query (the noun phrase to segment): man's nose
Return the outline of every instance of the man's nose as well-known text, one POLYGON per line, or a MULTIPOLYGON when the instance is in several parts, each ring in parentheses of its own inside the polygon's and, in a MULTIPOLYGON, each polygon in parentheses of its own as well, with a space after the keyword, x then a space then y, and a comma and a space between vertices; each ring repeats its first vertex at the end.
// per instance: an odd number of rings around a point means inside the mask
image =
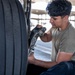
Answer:
POLYGON ((53 23, 53 18, 50 18, 50 23, 53 23))

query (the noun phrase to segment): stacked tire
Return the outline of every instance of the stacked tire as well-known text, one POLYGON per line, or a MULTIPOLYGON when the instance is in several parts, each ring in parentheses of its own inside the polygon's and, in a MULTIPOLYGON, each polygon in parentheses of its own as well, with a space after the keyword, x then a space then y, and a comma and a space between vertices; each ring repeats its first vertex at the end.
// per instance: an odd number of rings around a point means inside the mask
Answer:
POLYGON ((23 10, 21 5, 19 1, 17 0, 0 0, 0 75, 26 75, 27 61, 28 52, 27 41, 28 43, 27 38, 27 31, 28 33, 27 29, 26 18, 24 12, 24 10, 23 10))

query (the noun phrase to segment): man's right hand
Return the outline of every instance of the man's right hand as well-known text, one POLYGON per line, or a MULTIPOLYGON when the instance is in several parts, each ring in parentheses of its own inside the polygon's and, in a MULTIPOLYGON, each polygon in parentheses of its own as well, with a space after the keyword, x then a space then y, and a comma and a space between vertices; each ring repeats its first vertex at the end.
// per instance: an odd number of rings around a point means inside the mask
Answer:
POLYGON ((40 25, 36 25, 37 28, 42 28, 44 26, 40 25))

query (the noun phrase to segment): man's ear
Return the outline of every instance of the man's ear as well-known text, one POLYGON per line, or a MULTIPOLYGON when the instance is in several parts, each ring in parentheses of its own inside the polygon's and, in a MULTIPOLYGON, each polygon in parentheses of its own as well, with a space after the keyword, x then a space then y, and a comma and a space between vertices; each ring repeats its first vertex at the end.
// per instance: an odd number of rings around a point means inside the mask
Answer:
POLYGON ((65 17, 64 15, 64 19, 65 21, 68 20, 69 16, 67 14, 65 17))

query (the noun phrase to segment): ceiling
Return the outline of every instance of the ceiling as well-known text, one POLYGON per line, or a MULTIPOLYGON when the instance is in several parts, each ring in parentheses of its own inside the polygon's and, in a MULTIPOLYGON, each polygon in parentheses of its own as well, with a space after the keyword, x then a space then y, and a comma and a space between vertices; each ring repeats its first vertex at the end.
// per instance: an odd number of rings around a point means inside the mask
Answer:
MULTIPOLYGON (((37 7, 35 9, 32 8, 32 9, 31 11, 33 14, 38 14, 39 15, 39 14, 46 14, 47 12, 44 10, 37 9, 37 7)), ((47 3, 52 0, 32 0, 32 4, 35 4, 38 5, 38 4, 36 4, 37 2, 45 2, 47 3)), ((67 0, 70 1, 72 4, 74 6, 75 5, 75 0, 67 0)), ((75 15, 75 12, 72 12, 71 15, 75 15)), ((35 7, 35 5, 34 6, 32 5, 33 7, 35 7)), ((41 6, 40 4, 39 6, 41 6)), ((44 4, 43 4, 44 5, 44 4)), ((40 8, 40 7, 39 7, 40 8)), ((41 7, 42 8, 42 7, 41 7)))
POLYGON ((69 1, 73 4, 71 5, 75 5, 75 0, 67 0, 69 1))
MULTIPOLYGON (((37 8, 33 9, 32 6, 32 5, 31 6, 31 12, 34 14, 39 14, 37 15, 41 14, 45 14, 48 13, 44 10, 36 9, 37 8)), ((30 4, 34 4, 34 3, 39 2, 39 1, 48 3, 49 1, 53 1, 51 0, 31 0, 32 3, 30 4)), ((74 7, 75 4, 75 0, 67 0, 71 2, 74 7)), ((25 1, 27 0, 18 0, 21 1, 22 5, 24 1, 25 1)), ((75 12, 72 12, 72 15, 75 15, 75 12)), ((35 7, 34 5, 33 7, 35 7)), ((37 5, 38 5, 38 4, 37 3, 37 5)), ((43 3, 43 5, 44 5, 44 4, 43 3)), ((41 6, 40 7, 41 9, 41 6)))
MULTIPOLYGON (((53 0, 31 0, 32 2, 43 1, 48 2, 53 0)), ((71 5, 75 5, 75 0, 67 0, 69 1, 73 4, 71 5)))
MULTIPOLYGON (((40 1, 44 2, 45 1, 46 2, 53 1, 51 0, 31 0, 32 4, 33 3, 40 1)), ((75 0, 67 0, 69 1, 73 4, 71 5, 75 5, 75 0)), ((26 2, 26 0, 19 0, 21 3, 26 2)))

